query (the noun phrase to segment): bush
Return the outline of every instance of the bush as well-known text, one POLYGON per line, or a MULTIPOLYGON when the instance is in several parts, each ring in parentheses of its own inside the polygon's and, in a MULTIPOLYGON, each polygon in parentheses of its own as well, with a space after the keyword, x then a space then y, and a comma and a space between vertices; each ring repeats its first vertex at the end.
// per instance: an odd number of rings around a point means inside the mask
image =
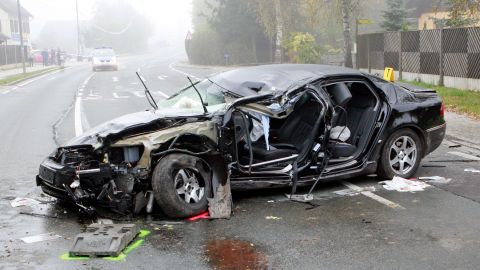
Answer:
POLYGON ((321 61, 322 50, 323 51, 322 47, 316 43, 315 37, 309 33, 297 32, 293 32, 288 35, 288 37, 283 41, 282 46, 286 51, 287 55, 293 63, 309 63, 313 64, 318 63, 321 61))

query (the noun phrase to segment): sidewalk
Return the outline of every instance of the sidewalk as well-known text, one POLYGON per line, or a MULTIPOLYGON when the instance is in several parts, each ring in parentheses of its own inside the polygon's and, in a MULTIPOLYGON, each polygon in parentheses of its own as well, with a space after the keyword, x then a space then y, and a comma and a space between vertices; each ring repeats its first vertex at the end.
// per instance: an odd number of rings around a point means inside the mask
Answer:
MULTIPOLYGON (((0 79, 4 79, 10 76, 21 74, 23 71, 21 67, 20 68, 16 68, 0 71, 0 79)), ((42 65, 34 65, 34 67, 31 67, 27 66, 26 68, 26 72, 29 72, 38 71, 51 68, 56 66, 45 66, 45 67, 42 65)))
POLYGON ((475 145, 480 148, 480 121, 474 120, 466 116, 461 115, 451 112, 445 112, 445 119, 447 123, 447 135, 475 145))

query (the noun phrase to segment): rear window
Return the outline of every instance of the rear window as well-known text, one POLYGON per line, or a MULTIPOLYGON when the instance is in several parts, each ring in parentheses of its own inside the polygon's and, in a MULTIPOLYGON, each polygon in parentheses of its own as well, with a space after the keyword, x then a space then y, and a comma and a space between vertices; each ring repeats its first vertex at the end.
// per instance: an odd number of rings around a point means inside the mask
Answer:
POLYGON ((104 48, 102 49, 95 49, 93 52, 93 56, 114 56, 115 54, 113 50, 114 49, 104 48))

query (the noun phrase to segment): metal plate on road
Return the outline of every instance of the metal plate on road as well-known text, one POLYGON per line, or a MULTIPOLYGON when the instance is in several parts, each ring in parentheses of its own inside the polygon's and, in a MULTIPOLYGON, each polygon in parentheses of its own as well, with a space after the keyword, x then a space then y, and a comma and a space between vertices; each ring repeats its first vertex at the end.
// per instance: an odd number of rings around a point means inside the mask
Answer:
POLYGON ((93 257, 98 256, 118 256, 125 247, 133 240, 140 230, 138 225, 134 224, 93 224, 88 226, 85 232, 80 234, 75 237, 73 245, 69 252, 70 256, 89 256, 93 257))

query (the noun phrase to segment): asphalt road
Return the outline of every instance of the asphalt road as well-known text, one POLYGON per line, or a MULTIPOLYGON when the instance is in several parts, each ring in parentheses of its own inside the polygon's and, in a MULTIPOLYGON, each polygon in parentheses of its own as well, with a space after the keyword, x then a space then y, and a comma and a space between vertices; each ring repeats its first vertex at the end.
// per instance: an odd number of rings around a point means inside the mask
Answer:
MULTIPOLYGON (((132 221, 151 231, 143 244, 119 261, 101 259, 67 260, 60 257, 67 252, 75 235, 81 232, 92 220, 80 220, 73 211, 42 195, 34 180, 39 164, 47 154, 79 132, 121 115, 150 108, 134 71, 140 69, 156 99, 163 99, 187 84, 185 73, 200 78, 221 70, 190 67, 176 64, 185 57, 173 49, 166 49, 154 55, 125 56, 120 58, 120 71, 92 72, 89 64, 77 65, 17 86, 0 89, 0 208, 0 269, 116 269, 120 268, 151 269, 354 269, 478 269, 480 248, 480 175, 464 171, 465 167, 480 169, 480 162, 474 160, 480 153, 477 149, 462 146, 455 148, 447 141, 425 160, 417 176, 442 176, 453 179, 448 184, 434 184, 424 191, 413 193, 387 191, 377 183, 383 179, 363 177, 344 183, 331 183, 319 185, 315 194, 315 207, 287 201, 284 196, 285 190, 277 190, 234 193, 234 215, 230 220, 170 221, 156 215, 137 217, 132 221), (22 242, 19 238, 51 232, 60 238, 29 244, 22 242), (33 198, 45 203, 30 206, 11 208, 10 201, 17 197, 33 198), (376 191, 348 196, 332 193, 349 187, 354 189, 358 187, 376 191)), ((104 213, 105 217, 120 223, 118 217, 104 213)))

